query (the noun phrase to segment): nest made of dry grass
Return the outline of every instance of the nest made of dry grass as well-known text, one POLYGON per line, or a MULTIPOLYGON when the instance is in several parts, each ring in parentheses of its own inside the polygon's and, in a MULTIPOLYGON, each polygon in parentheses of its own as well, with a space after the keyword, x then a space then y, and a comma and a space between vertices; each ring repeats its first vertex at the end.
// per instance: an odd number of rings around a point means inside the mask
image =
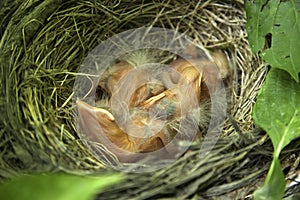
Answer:
POLYGON ((246 20, 243 1, 219 0, 199 1, 170 0, 137 2, 126 0, 119 1, 71 0, 39 0, 13 1, 5 0, 0 10, 0 34, 0 66, 0 86, 1 90, 0 103, 0 146, 1 152, 0 163, 1 177, 5 178, 21 171, 51 171, 60 170, 83 174, 97 172, 104 167, 102 163, 91 155, 79 139, 73 119, 72 91, 77 72, 86 55, 102 41, 115 34, 126 30, 143 26, 152 26, 172 29, 186 34, 212 51, 218 49, 226 53, 232 64, 232 80, 229 99, 230 106, 228 114, 233 120, 227 120, 222 137, 210 155, 202 161, 197 158, 197 146, 191 149, 191 152, 166 169, 156 172, 150 182, 147 176, 128 175, 128 184, 119 185, 101 195, 111 198, 118 197, 121 191, 127 197, 139 197, 143 199, 158 197, 191 197, 200 198, 202 194, 209 198, 248 186, 253 188, 239 194, 246 196, 255 186, 256 178, 266 173, 269 161, 262 161, 270 156, 273 149, 262 135, 255 133, 251 115, 253 104, 266 74, 267 68, 250 49, 245 28, 246 20), (204 189, 208 191, 204 194, 200 192, 204 189), (144 197, 137 195, 142 192, 144 197), (247 137, 239 133, 246 133, 247 137), (185 187, 183 190, 174 190, 185 187))

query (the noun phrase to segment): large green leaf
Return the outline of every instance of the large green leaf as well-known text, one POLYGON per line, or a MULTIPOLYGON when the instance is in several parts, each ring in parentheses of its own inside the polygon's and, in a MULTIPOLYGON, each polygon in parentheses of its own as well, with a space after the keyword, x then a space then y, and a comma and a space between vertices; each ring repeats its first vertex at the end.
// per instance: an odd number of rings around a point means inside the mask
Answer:
POLYGON ((300 135, 300 84, 295 82, 287 73, 281 70, 277 69, 271 69, 267 77, 264 85, 259 93, 256 104, 255 104, 253 113, 253 117, 255 124, 259 126, 265 130, 269 135, 271 139, 274 146, 275 155, 278 156, 280 152, 291 140, 300 135))
POLYGON ((90 177, 78 176, 63 174, 55 174, 51 175, 25 175, 19 176, 9 181, 3 183, 0 187, 0 199, 15 200, 89 200, 93 199, 94 195, 98 193, 102 189, 121 180, 121 176, 114 174, 102 176, 90 177))
POLYGON ((279 161, 278 161, 280 153, 284 147, 297 137, 300 136, 300 83, 296 83, 288 73, 282 70, 272 68, 267 77, 264 85, 260 91, 253 112, 253 117, 255 124, 263 128, 268 134, 273 144, 274 148, 273 161, 263 187, 255 192, 255 199, 281 199, 284 193, 285 183, 279 161), (269 198, 262 198, 266 196, 269 198))
POLYGON ((277 0, 246 0, 247 24, 248 39, 253 52, 256 53, 260 51, 263 59, 273 67, 282 69, 288 71, 295 80, 299 83, 300 61, 300 42, 299 38, 300 34, 300 23, 299 19, 300 5, 300 0, 287 0, 283 1, 277 0), (269 41, 271 44, 266 45, 269 41))

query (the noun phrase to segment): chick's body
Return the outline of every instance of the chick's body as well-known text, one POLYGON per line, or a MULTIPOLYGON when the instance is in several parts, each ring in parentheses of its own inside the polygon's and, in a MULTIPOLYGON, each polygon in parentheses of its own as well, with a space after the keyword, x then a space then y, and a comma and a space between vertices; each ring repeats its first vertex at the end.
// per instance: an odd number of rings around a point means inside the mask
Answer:
POLYGON ((147 125, 147 121, 145 118, 141 118, 141 116, 134 117, 132 121, 131 120, 132 131, 138 127, 144 131, 139 132, 139 135, 133 136, 127 133, 120 129, 111 113, 103 109, 93 107, 82 101, 78 100, 77 103, 79 114, 79 123, 80 131, 89 133, 87 139, 96 142, 109 146, 110 151, 114 153, 118 157, 120 161, 129 162, 137 160, 137 156, 132 156, 131 152, 132 153, 150 152, 154 151, 163 147, 167 144, 168 139, 165 134, 165 129, 160 130, 156 133, 145 138, 145 134, 146 128, 142 128, 147 125))

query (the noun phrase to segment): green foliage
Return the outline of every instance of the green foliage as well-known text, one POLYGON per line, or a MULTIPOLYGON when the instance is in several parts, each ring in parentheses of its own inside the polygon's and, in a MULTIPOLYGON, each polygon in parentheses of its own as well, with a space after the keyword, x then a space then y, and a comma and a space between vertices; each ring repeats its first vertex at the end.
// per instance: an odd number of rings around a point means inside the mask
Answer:
POLYGON ((282 200, 282 199, 284 192, 285 187, 284 176, 280 163, 278 158, 274 158, 273 160, 265 182, 264 186, 255 191, 254 195, 254 199, 257 200, 282 200))
POLYGON ((295 80, 299 83, 300 61, 300 39, 299 41, 300 29, 299 15, 300 7, 300 0, 288 0, 284 1, 276 0, 256 0, 258 1, 246 0, 247 24, 248 38, 254 53, 261 52, 261 57, 273 67, 282 69, 288 71, 295 80))
POLYGON ((253 114, 254 122, 268 132, 269 135, 275 148, 274 149, 275 156, 278 157, 281 151, 291 140, 300 135, 300 84, 295 82, 287 73, 281 70, 277 69, 272 69, 269 73, 266 80, 264 85, 260 92, 255 105, 253 114))
POLYGON ((285 182, 283 173, 280 165, 279 156, 282 149, 294 139, 300 135, 300 86, 299 82, 300 62, 300 39, 299 41, 300 29, 299 15, 300 7, 300 0, 287 0, 283 1, 279 0, 248 0, 246 3, 248 39, 253 52, 255 53, 259 52, 261 57, 273 67, 267 76, 266 81, 259 94, 253 112, 253 117, 255 124, 263 128, 268 134, 274 146, 273 160, 265 181, 263 187, 254 192, 254 198, 257 200, 269 199, 278 200, 282 199, 285 188, 285 182))
POLYGON ((76 200, 90 200, 102 189, 117 182, 121 180, 121 176, 114 174, 93 177, 89 177, 77 176, 65 174, 53 174, 51 175, 23 175, 19 176, 0 185, 0 199, 19 200, 76 200))
POLYGON ((272 69, 268 75, 265 83, 260 92, 254 107, 253 116, 255 124, 266 130, 273 144, 274 148, 273 161, 263 187, 255 192, 255 199, 281 199, 283 195, 285 187, 284 176, 279 161, 279 155, 283 148, 293 139, 300 136, 300 83, 296 83, 288 73, 278 69, 272 69))

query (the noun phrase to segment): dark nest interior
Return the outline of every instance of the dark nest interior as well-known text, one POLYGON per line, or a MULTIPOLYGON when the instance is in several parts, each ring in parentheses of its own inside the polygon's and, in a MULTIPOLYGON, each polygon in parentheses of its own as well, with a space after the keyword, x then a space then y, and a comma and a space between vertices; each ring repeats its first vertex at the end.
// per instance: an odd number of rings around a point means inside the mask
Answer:
MULTIPOLYGON (((87 149, 78 136, 74 122, 73 88, 78 70, 89 52, 101 42, 114 35, 130 29, 142 27, 159 27, 181 32, 193 38, 194 42, 201 44, 210 51, 220 50, 226 54, 231 64, 231 76, 228 88, 228 107, 227 117, 222 134, 210 153, 200 159, 199 154, 202 140, 193 144, 187 153, 171 165, 151 173, 138 174, 130 173, 125 174, 125 181, 107 189, 99 194, 99 199, 250 199, 254 190, 262 184, 271 162, 273 149, 270 141, 263 131, 254 126, 251 114, 259 89, 264 81, 268 66, 252 53, 247 40, 246 25, 246 16, 243 0, 215 0, 201 1, 165 0, 153 1, 105 0, 101 1, 93 0, 15 0, 17 1, 5 0, 0 2, 0 86, 1 90, 0 103, 0 176, 2 181, 19 173, 64 171, 75 174, 90 174, 111 171, 87 149)), ((299 139, 290 144, 281 155, 281 161, 288 185, 299 169, 299 139)), ((286 197, 300 191, 299 183, 286 188, 286 197)))

